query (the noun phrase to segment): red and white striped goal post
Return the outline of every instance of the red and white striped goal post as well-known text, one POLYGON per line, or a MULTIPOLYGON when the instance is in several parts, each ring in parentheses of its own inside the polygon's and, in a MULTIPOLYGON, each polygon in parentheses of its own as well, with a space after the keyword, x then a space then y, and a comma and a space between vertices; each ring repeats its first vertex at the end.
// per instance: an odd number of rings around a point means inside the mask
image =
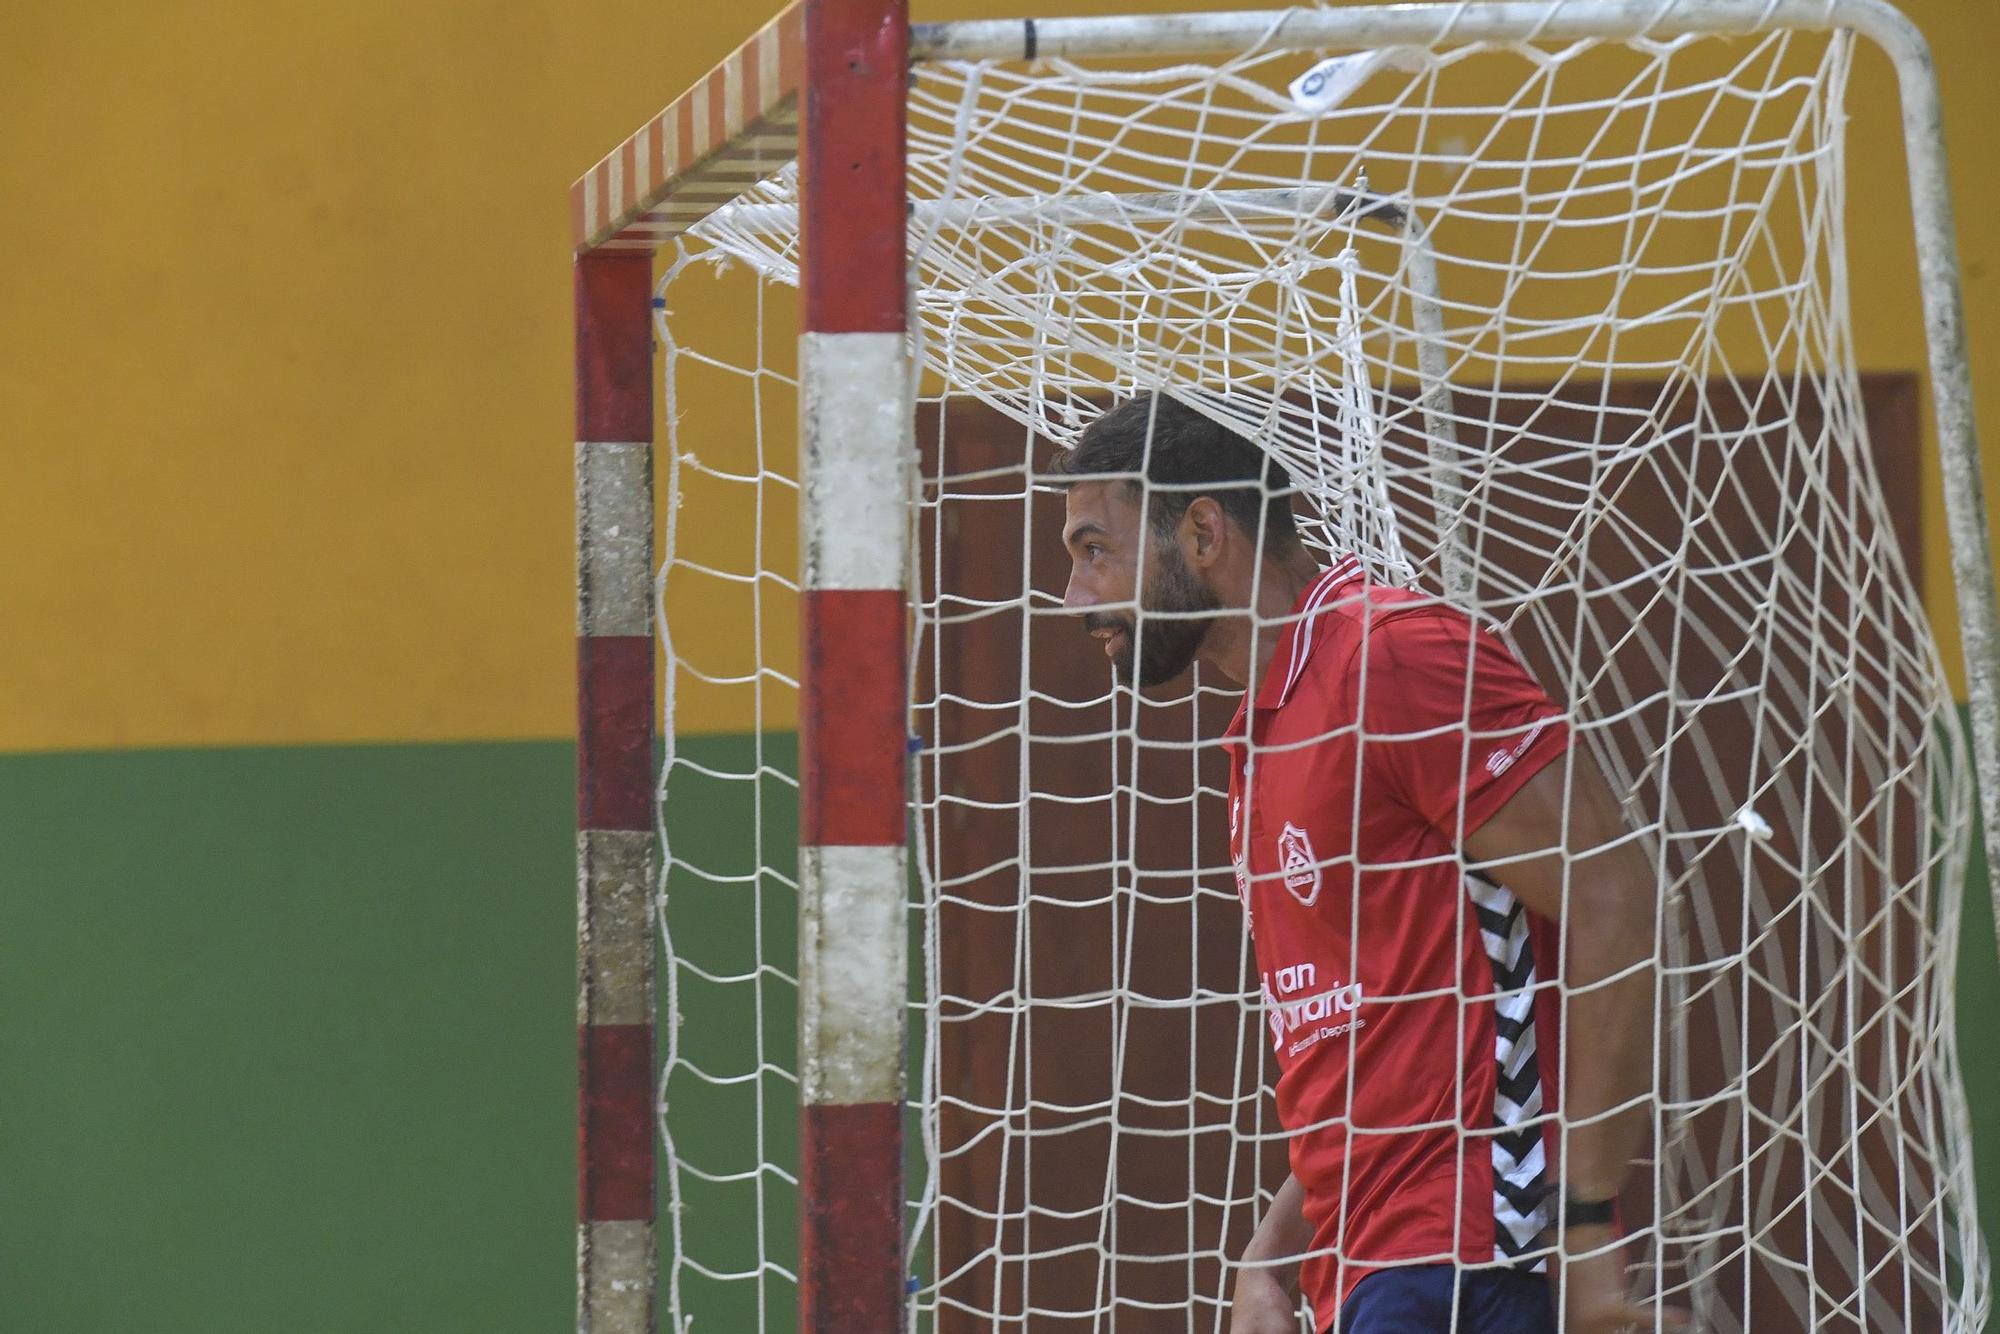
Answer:
POLYGON ((904 97, 909 27, 903 0, 798 0, 577 182, 572 193, 578 271, 579 989, 580 1051, 578 1329, 596 1334, 635 1334, 655 1328, 656 1196, 653 1144, 652 747, 651 254, 660 244, 796 155, 802 170, 804 244, 809 255, 840 254, 839 268, 806 265, 800 361, 803 512, 800 855, 801 1329, 827 1331, 895 1330, 903 1317, 902 1095, 906 869, 905 502, 914 449, 905 340, 904 97))
POLYGON ((906 0, 794 0, 747 42, 577 180, 570 191, 576 274, 577 437, 579 1214, 577 1306, 579 1334, 650 1334, 656 1322, 654 698, 651 257, 665 243, 795 157, 801 163, 804 320, 800 349, 802 532, 800 891, 801 1211, 800 1329, 821 1334, 900 1330, 904 1311, 902 1134, 906 751, 906 506, 914 451, 905 330, 905 90, 909 60, 1219 54, 1266 46, 1345 51, 1395 45, 1682 35, 1691 32, 1851 28, 1884 49, 1898 73, 1931 378, 1989 860, 2000 866, 2000 649, 1936 79, 1922 35, 1886 0, 1516 0, 909 25, 906 0), (837 272, 822 272, 813 256, 839 255, 837 272))

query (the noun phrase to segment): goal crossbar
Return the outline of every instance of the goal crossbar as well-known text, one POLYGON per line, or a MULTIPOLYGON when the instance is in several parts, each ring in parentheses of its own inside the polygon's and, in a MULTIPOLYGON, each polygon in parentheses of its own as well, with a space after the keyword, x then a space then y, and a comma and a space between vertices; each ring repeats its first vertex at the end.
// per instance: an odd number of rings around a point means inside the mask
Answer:
MULTIPOLYGON (((1287 223, 1302 218, 1340 219, 1344 214, 1400 231, 1407 223, 1406 211, 1388 199, 1334 187, 1313 187, 1297 189, 1249 189, 1204 191, 1191 194, 1160 192, 1103 192, 1086 196, 989 196, 973 199, 918 201, 911 206, 911 222, 919 228, 956 228, 1018 224, 1061 226, 1103 222, 1242 221, 1263 218, 1287 223)), ((796 205, 735 203, 716 210, 717 224, 749 236, 784 235, 797 231, 799 211, 796 205)))
POLYGON ((1904 15, 1884 0, 1577 0, 1557 5, 1490 0, 1478 4, 1442 3, 1022 20, 974 20, 912 25, 912 57, 933 60, 1022 60, 1129 55, 1223 55, 1259 48, 1358 50, 1405 44, 1444 45, 1497 42, 1648 38, 1669 39, 1694 33, 1746 35, 1787 28, 1808 31, 1847 28, 1868 36, 1894 55, 1912 45, 1922 48, 1922 36, 1904 15))

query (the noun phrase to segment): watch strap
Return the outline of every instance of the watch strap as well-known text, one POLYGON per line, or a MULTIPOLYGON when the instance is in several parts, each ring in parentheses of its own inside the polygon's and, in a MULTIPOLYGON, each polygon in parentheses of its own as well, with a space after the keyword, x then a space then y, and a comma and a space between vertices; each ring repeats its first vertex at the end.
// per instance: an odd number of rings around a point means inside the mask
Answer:
POLYGON ((1563 1221, 1565 1228, 1612 1225, 1615 1220, 1615 1199, 1585 1200, 1565 1192, 1563 1196, 1563 1221))

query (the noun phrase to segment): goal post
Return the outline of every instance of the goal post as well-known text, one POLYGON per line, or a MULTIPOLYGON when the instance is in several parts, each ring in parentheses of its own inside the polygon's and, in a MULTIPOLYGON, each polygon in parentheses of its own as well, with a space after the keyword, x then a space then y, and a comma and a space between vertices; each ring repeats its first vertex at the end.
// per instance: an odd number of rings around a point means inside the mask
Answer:
POLYGON ((578 718, 577 848, 578 1190, 577 1276, 579 1322, 601 1330, 649 1330, 655 1279, 655 939, 653 910, 657 860, 654 833, 655 642, 651 612, 653 578, 651 264, 644 252, 581 255, 575 271, 577 397, 575 466, 577 531, 576 607, 578 718))
MULTIPOLYGON (((1226 1329, 1231 1264, 1285 1171, 1268 1042, 1291 1021, 1250 957, 1217 740, 1236 696, 1200 670, 1148 698, 1113 686, 1064 608, 1055 459, 1113 399, 1160 390, 1284 464, 1309 550, 1500 627, 1627 806, 1660 888, 1651 1137, 1627 1203, 1642 1284, 1712 1328, 1978 1329, 1989 1305, 1950 990, 1975 790, 2000 907, 2000 647, 1935 80, 1921 35, 1884 0, 1529 0, 909 25, 905 0, 798 0, 575 183, 577 398, 579 1330, 1226 1329), (1874 41, 1896 66, 1971 726, 1960 725, 1870 457, 1871 408, 1854 364, 1844 243, 1844 87, 1855 39, 1874 41)), ((1544 973, 1522 995, 1566 1007, 1572 988, 1544 973)), ((1571 1128, 1555 1108, 1535 1116, 1553 1155, 1571 1128)))
POLYGON ((908 577, 905 510, 913 472, 913 421, 906 333, 904 114, 908 27, 904 0, 807 0, 799 179, 799 242, 815 256, 838 256, 837 263, 807 265, 801 273, 803 324, 798 346, 800 556, 798 975, 800 1143, 798 1329, 813 1331, 899 1328, 904 1301, 903 1184, 907 735, 905 591, 908 577))

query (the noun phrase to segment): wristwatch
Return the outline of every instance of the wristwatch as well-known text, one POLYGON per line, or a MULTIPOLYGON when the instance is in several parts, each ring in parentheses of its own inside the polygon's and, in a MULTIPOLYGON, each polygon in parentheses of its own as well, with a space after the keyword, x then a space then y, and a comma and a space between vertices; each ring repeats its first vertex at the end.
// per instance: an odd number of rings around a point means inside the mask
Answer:
POLYGON ((1563 1223, 1565 1228, 1611 1225, 1615 1220, 1615 1199, 1588 1200, 1579 1198, 1566 1189, 1563 1194, 1563 1223))

